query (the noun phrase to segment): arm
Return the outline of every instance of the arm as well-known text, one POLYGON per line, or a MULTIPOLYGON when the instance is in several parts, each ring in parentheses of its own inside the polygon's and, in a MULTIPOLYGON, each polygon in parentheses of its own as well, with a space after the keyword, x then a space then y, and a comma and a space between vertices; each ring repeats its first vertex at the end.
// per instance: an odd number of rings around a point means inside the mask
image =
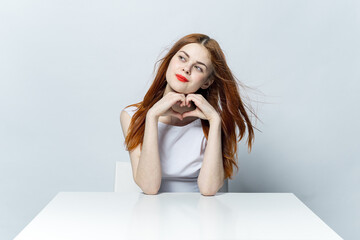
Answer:
POLYGON ((202 166, 198 178, 198 184, 201 194, 206 195, 215 195, 217 191, 221 188, 224 182, 225 174, 223 164, 222 148, 221 129, 221 117, 216 111, 209 103, 201 94, 188 94, 186 98, 186 105, 191 101, 196 105, 196 109, 192 111, 184 113, 182 117, 195 116, 204 119, 208 120, 210 125, 208 137, 208 142, 205 151, 202 166))
MULTIPOLYGON (((133 177, 136 184, 142 189, 145 194, 156 194, 160 188, 161 182, 161 171, 160 162, 157 144, 157 130, 158 126, 157 123, 158 119, 147 115, 145 125, 145 129, 142 150, 140 150, 140 145, 136 147, 133 151, 129 152, 133 173, 133 177)), ((130 115, 123 111, 122 110, 120 117, 121 124, 123 132, 125 139, 131 119, 130 115)))
MULTIPOLYGON (((147 194, 157 194, 161 185, 161 166, 158 145, 158 120, 160 116, 173 116, 182 119, 181 114, 175 112, 170 108, 179 101, 184 105, 185 99, 185 95, 171 92, 167 94, 149 109, 146 116, 143 142, 142 149, 138 146, 133 151, 129 153, 132 165, 134 179, 137 185, 147 194)), ((123 111, 121 114, 121 123, 123 130, 124 138, 127 133, 131 118, 128 114, 123 111)))
POLYGON ((154 116, 148 112, 146 119, 144 135, 143 144, 136 175, 136 181, 143 191, 147 194, 157 194, 160 188, 161 184, 161 169, 160 158, 158 148, 158 118, 154 116))
POLYGON ((202 166, 198 178, 198 184, 201 194, 206 195, 215 195, 224 183, 224 178, 225 172, 224 172, 222 151, 221 130, 221 119, 215 119, 209 122, 210 126, 207 145, 205 151, 202 166))

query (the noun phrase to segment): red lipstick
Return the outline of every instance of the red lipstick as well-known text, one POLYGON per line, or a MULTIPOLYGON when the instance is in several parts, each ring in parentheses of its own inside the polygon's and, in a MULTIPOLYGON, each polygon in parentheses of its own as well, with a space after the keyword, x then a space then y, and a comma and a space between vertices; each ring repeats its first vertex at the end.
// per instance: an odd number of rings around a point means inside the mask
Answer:
POLYGON ((188 82, 188 80, 183 76, 179 74, 176 74, 177 79, 182 82, 188 82))

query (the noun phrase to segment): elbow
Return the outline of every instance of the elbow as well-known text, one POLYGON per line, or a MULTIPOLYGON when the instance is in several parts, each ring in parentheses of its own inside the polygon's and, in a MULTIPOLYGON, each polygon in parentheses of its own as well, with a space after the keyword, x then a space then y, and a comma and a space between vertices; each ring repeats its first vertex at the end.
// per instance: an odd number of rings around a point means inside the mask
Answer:
POLYGON ((216 195, 216 192, 212 191, 200 191, 200 193, 204 196, 212 196, 216 195))
POLYGON ((198 187, 201 194, 205 196, 212 196, 216 195, 216 194, 220 188, 218 188, 213 184, 203 184, 199 183, 199 180, 198 183, 198 187))
POLYGON ((216 195, 217 191, 216 189, 206 188, 199 188, 200 192, 203 196, 212 196, 216 195))
POLYGON ((154 195, 158 194, 158 189, 146 189, 148 190, 143 190, 143 193, 147 195, 154 195))
POLYGON ((144 194, 149 195, 154 195, 158 194, 160 187, 160 185, 158 184, 152 185, 154 184, 138 184, 139 188, 140 187, 144 194))

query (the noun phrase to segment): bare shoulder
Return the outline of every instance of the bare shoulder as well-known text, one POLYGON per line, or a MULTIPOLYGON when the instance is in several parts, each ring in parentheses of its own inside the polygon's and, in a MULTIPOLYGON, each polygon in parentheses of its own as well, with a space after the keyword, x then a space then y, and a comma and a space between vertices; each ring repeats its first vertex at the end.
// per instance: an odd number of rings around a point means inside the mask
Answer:
POLYGON ((120 121, 127 120, 131 120, 131 117, 128 112, 123 109, 120 114, 120 121))
MULTIPOLYGON (((141 153, 140 146, 139 144, 136 148, 131 151, 129 151, 129 154, 132 167, 133 178, 136 184, 136 176, 137 168, 141 153)), ((120 121, 124 137, 125 139, 127 135, 130 123, 132 118, 128 112, 124 110, 122 110, 120 114, 120 121)))
POLYGON ((120 114, 120 121, 124 136, 125 138, 126 136, 126 134, 128 130, 131 120, 131 115, 130 117, 129 113, 124 110, 122 110, 120 114))

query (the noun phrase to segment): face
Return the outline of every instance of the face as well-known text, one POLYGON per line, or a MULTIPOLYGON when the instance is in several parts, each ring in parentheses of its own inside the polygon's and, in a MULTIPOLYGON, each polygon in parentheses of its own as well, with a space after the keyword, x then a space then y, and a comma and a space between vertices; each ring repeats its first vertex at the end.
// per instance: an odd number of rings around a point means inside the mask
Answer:
POLYGON ((205 47, 197 43, 191 43, 184 46, 174 55, 169 64, 166 74, 166 78, 167 84, 166 88, 165 93, 172 91, 185 94, 194 93, 200 88, 206 89, 211 85, 212 81, 210 77, 212 72, 212 66, 209 52, 205 47))

